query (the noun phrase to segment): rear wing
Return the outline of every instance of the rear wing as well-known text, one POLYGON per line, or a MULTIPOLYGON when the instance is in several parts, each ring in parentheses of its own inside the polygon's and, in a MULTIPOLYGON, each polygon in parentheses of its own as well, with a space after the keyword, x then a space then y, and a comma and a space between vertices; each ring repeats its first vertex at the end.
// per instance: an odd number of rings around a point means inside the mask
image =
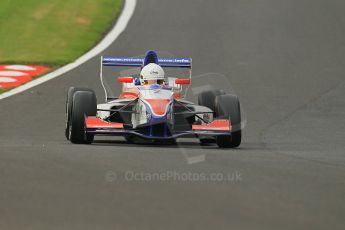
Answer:
MULTIPOLYGON (((129 67, 137 67, 142 68, 147 64, 152 62, 157 64, 161 66, 161 67, 184 68, 188 69, 189 75, 190 80, 192 76, 192 58, 158 58, 156 53, 153 51, 148 51, 144 58, 136 57, 130 57, 108 56, 101 56, 100 71, 100 76, 101 84, 105 93, 105 98, 108 102, 108 97, 106 89, 103 80, 103 67, 106 66, 129 67)), ((140 69, 137 70, 140 72, 140 69)))
MULTIPOLYGON (((144 65, 144 58, 126 57, 115 57, 107 56, 103 57, 102 55, 101 59, 101 62, 103 66, 118 66, 139 67, 143 67, 144 65)), ((190 58, 158 58, 158 63, 156 63, 162 67, 166 67, 185 68, 192 68, 192 59, 190 58)))

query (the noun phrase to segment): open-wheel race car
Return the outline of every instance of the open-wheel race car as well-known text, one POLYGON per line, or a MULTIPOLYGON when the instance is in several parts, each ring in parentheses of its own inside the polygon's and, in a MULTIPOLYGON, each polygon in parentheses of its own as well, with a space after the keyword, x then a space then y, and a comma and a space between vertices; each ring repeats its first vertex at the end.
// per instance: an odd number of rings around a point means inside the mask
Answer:
POLYGON ((175 143, 176 138, 185 137, 199 138, 201 143, 215 143, 222 148, 231 148, 238 147, 241 142, 241 116, 239 99, 236 95, 228 94, 221 90, 207 90, 198 94, 198 104, 185 100, 185 93, 192 80, 192 58, 159 58, 156 52, 149 50, 143 58, 119 57, 101 57, 101 64, 100 75, 102 85, 106 93, 105 102, 98 105, 95 93, 92 89, 79 87, 69 87, 66 105, 66 125, 65 134, 67 139, 76 144, 89 144, 93 142, 95 135, 123 136, 130 144, 139 139, 155 143, 175 143), (122 90, 118 97, 109 97, 103 79, 103 70, 105 66, 112 67, 119 67, 134 68, 137 73, 130 76, 121 76, 116 79, 122 86, 122 90), (166 76, 164 71, 170 68, 182 68, 188 71, 187 77, 181 78, 177 76, 166 76))

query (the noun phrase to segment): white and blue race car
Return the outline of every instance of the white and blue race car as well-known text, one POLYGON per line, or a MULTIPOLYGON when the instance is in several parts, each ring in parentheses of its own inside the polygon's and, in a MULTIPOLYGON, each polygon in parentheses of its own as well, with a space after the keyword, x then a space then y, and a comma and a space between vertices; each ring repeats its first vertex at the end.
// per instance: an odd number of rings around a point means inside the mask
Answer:
POLYGON ((222 148, 231 148, 238 147, 241 142, 241 116, 239 98, 235 95, 227 94, 222 90, 209 90, 202 92, 198 95, 198 104, 185 100, 184 95, 185 88, 191 83, 192 58, 158 58, 155 51, 148 51, 143 58, 119 57, 101 57, 101 69, 100 73, 102 84, 106 93, 105 103, 98 104, 94 91, 88 88, 72 87, 68 90, 66 106, 66 125, 65 134, 67 139, 76 144, 89 144, 93 142, 95 135, 123 136, 129 142, 133 143, 137 139, 147 140, 151 142, 161 142, 174 143, 177 138, 184 137, 190 137, 199 138, 201 143, 215 143, 222 148), (116 79, 122 84, 122 91, 119 96, 115 98, 107 96, 106 88, 103 83, 103 67, 107 66, 114 67, 128 67, 137 69, 137 73, 148 63, 154 63, 164 68, 183 68, 188 70, 189 74, 187 78, 168 77, 164 85, 141 85, 136 76, 121 76, 116 79))

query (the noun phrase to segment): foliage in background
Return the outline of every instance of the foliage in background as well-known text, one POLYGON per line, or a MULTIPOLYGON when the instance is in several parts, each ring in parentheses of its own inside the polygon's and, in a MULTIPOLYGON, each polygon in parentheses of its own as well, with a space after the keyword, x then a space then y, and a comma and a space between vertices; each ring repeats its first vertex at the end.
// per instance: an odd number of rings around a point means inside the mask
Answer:
POLYGON ((0 0, 0 63, 31 63, 48 64, 54 66, 62 65, 71 62, 94 46, 111 27, 120 11, 122 6, 122 0, 70 0, 66 1, 62 0, 0 0))

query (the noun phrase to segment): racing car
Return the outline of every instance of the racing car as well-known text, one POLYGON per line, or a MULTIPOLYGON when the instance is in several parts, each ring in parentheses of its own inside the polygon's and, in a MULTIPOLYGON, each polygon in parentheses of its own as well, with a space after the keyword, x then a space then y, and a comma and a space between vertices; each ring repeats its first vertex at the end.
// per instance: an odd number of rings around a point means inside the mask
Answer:
POLYGON ((241 120, 240 103, 237 95, 227 94, 223 89, 207 90, 198 94, 198 104, 186 100, 185 93, 192 80, 192 58, 159 58, 155 51, 148 51, 144 57, 127 57, 101 56, 100 79, 105 92, 105 102, 98 104, 95 92, 91 89, 82 87, 70 87, 67 94, 66 107, 66 122, 65 135, 68 140, 76 144, 92 144, 95 135, 122 136, 130 143, 135 143, 137 139, 160 143, 165 142, 174 144, 177 138, 199 138, 201 144, 215 143, 221 148, 234 148, 239 146, 241 142, 241 120), (122 85, 121 93, 116 97, 109 97, 103 81, 103 67, 120 67, 133 68, 137 72, 129 76, 117 76, 117 82, 122 85), (163 71, 171 68, 182 68, 188 70, 188 75, 182 77, 178 76, 165 76, 163 71))

